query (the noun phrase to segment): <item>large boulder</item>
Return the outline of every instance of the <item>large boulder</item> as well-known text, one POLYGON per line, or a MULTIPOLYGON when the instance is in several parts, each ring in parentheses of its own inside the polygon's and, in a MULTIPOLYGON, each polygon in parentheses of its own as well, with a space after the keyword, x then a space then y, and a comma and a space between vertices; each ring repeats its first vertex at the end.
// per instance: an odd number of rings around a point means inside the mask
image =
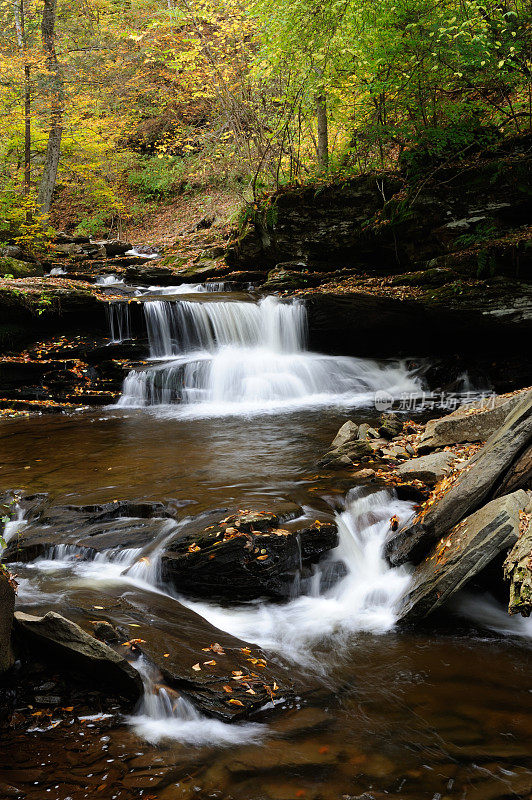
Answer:
POLYGON ((247 512, 232 515, 202 531, 180 534, 168 543, 162 557, 162 578, 184 594, 211 599, 241 601, 264 597, 280 600, 290 598, 296 578, 310 573, 310 567, 339 543, 336 524, 318 522, 291 531, 284 528, 278 515, 262 512, 247 512))
POLYGON ((429 421, 421 438, 418 446, 419 452, 426 452, 432 449, 465 442, 472 442, 485 441, 501 426, 508 415, 523 399, 524 395, 532 396, 532 390, 526 390, 508 398, 491 398, 481 403, 462 406, 451 414, 442 418, 429 421))
POLYGON ((85 676, 99 685, 103 683, 110 686, 119 694, 135 700, 139 698, 143 691, 142 680, 138 671, 120 654, 107 645, 94 638, 73 622, 54 612, 49 612, 41 617, 18 611, 15 615, 15 629, 18 644, 35 653, 40 658, 49 658, 57 668, 67 668, 72 667, 83 672, 85 676))
POLYGON ((520 488, 527 489, 532 489, 532 444, 518 457, 504 476, 496 494, 500 496, 514 491, 520 488))
POLYGON ((0 675, 12 666, 13 662, 13 654, 11 646, 11 632, 12 628, 15 603, 15 592, 8 573, 0 567, 0 675))
POLYGON ((132 249, 132 244, 118 240, 108 240, 102 242, 104 248, 108 257, 112 257, 122 255, 128 251, 132 249))
POLYGON ((503 551, 514 545, 518 538, 520 517, 519 513, 528 505, 529 497, 525 491, 520 490, 510 495, 495 499, 451 529, 435 546, 414 572, 408 592, 402 599, 398 617, 407 620, 427 616, 445 604, 449 598, 489 564, 503 551))
POLYGON ((435 484, 444 477, 450 473, 452 465, 455 460, 455 456, 451 452, 442 451, 410 460, 401 464, 397 470, 399 476, 403 481, 419 480, 429 485, 435 484))
POLYGON ((390 535, 386 544, 386 555, 390 563, 395 566, 408 562, 419 563, 433 544, 462 519, 480 507, 497 492, 498 484, 522 451, 529 445, 532 438, 532 391, 523 396, 501 426, 488 440, 483 448, 468 462, 449 489, 426 510, 411 523, 390 535))
POLYGON ((510 583, 510 593, 508 609, 510 614, 520 613, 522 616, 529 617, 532 610, 532 521, 524 519, 525 525, 520 537, 506 558, 504 565, 504 576, 510 583))

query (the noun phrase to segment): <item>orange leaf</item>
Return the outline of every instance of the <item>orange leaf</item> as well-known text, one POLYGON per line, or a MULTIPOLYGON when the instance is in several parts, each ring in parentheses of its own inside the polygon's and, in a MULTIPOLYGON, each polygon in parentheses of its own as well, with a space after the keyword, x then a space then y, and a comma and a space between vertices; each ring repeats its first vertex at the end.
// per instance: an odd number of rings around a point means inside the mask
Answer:
POLYGON ((228 701, 229 703, 243 707, 244 705, 241 701, 232 698, 228 701))

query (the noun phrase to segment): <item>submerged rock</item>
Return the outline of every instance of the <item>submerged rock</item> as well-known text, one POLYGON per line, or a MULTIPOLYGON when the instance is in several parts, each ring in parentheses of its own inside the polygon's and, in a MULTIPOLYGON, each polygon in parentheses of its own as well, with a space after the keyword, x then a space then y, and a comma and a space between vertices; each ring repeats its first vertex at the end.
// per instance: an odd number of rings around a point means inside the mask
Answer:
POLYGON ((103 682, 108 684, 121 695, 137 700, 142 695, 143 685, 139 673, 124 657, 107 645, 91 636, 80 628, 77 624, 54 612, 49 612, 40 618, 20 611, 15 613, 16 634, 18 644, 36 653, 39 659, 44 657, 52 660, 56 668, 67 668, 71 666, 83 671, 86 676, 99 684, 103 682))
POLYGON ((192 596, 239 601, 265 597, 282 600, 291 595, 294 580, 339 543, 336 524, 316 522, 307 527, 292 531, 279 527, 282 523, 277 515, 260 512, 234 514, 202 531, 178 536, 168 544, 162 557, 162 578, 176 587, 179 591, 192 596))
POLYGON ((425 559, 415 570, 409 590, 402 602, 399 613, 401 619, 410 619, 427 616, 445 604, 449 598, 489 564, 502 552, 517 542, 519 530, 519 513, 528 505, 529 497, 525 491, 519 490, 513 494, 494 500, 458 524, 438 542, 425 559))
POLYGON ((386 545, 386 554, 390 563, 395 566, 409 561, 419 563, 433 544, 462 519, 479 507, 496 492, 498 483, 507 472, 524 448, 528 446, 532 438, 532 392, 527 392, 520 400, 503 424, 490 438, 485 445, 468 463, 447 492, 437 499, 424 516, 390 535, 386 545))

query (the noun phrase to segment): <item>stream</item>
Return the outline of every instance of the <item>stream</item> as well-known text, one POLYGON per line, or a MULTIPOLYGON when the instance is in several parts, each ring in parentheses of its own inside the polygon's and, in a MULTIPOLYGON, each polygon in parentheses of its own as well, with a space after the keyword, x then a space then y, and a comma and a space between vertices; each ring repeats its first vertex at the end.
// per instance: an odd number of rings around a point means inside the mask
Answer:
MULTIPOLYGON (((117 543, 90 560, 82 560, 67 538, 56 542, 46 557, 16 567, 19 584, 17 608, 36 615, 56 610, 85 627, 89 610, 105 608, 105 618, 118 625, 123 621, 120 601, 125 599, 154 631, 180 630, 185 642, 201 641, 201 629, 188 624, 184 607, 225 633, 262 647, 274 663, 286 664, 302 688, 293 705, 283 711, 272 709, 255 721, 229 724, 202 715, 185 696, 177 696, 145 658, 136 662, 146 688, 141 703, 127 716, 97 697, 83 715, 61 708, 45 726, 37 714, 34 730, 14 735, 0 749, 0 780, 20 786, 31 800, 94 798, 213 798, 247 800, 345 799, 486 800, 529 796, 532 791, 530 650, 531 622, 507 616, 493 598, 462 595, 446 617, 416 630, 395 628, 395 605, 411 579, 407 567, 389 569, 381 554, 391 516, 407 521, 414 504, 397 498, 392 490, 355 486, 347 473, 325 473, 315 466, 344 420, 374 421, 376 391, 396 398, 421 392, 422 385, 401 361, 382 362, 308 352, 306 341, 306 311, 303 301, 230 294, 222 286, 194 285, 138 289, 149 346, 149 358, 126 375, 117 405, 68 415, 21 418, 0 421, 0 487, 50 493, 56 503, 87 505, 115 500, 166 501, 175 511, 174 519, 158 519, 153 540, 141 548, 123 548, 117 542, 124 525, 141 526, 144 520, 129 518, 106 523, 117 543), (305 585, 294 585, 293 596, 285 604, 265 601, 219 604, 182 596, 160 580, 160 556, 165 541, 195 519, 240 508, 271 510, 288 503, 300 506, 302 520, 335 520, 340 543, 305 585), (344 566, 339 580, 328 580, 338 563, 344 566)), ((134 336, 127 300, 110 303, 110 342, 123 342, 134 336)), ((6 526, 5 539, 12 539, 27 523, 21 513, 6 526)), ((116 287, 112 276, 102 276, 102 284, 116 287)))

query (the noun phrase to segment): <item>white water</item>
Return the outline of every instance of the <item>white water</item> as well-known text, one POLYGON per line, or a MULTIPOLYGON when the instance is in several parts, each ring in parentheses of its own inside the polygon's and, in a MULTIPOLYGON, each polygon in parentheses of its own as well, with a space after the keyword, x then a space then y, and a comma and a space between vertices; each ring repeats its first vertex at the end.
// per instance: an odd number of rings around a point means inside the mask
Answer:
POLYGON ((62 276, 67 275, 67 271, 62 267, 55 267, 50 271, 49 276, 62 276))
POLYGON ((160 258, 160 253, 156 252, 147 253, 134 247, 133 248, 125 252, 125 255, 130 256, 137 256, 149 259, 160 258))
POLYGON ((24 517, 24 510, 16 503, 15 510, 15 516, 4 524, 3 538, 6 544, 15 536, 18 534, 27 523, 24 517))
POLYGON ((171 286, 150 286, 146 288, 139 289, 134 293, 138 296, 151 295, 159 295, 163 296, 170 295, 184 295, 200 293, 206 293, 223 292, 225 287, 224 282, 214 282, 210 283, 193 283, 189 284, 185 283, 171 286))
POLYGON ((304 407, 352 407, 372 404, 376 390, 384 390, 393 396, 419 392, 419 386, 402 364, 381 365, 371 360, 311 353, 305 349, 307 323, 305 305, 300 301, 283 302, 271 295, 258 303, 234 302, 151 301, 144 304, 151 359, 163 362, 144 370, 132 370, 126 378, 118 405, 124 407, 168 406, 179 402, 179 414, 198 417, 289 411, 304 407))
POLYGON ((298 597, 287 604, 259 603, 230 607, 223 607, 207 603, 191 601, 181 597, 180 601, 217 627, 238 637, 279 653, 293 661, 311 663, 313 647, 331 638, 336 648, 342 646, 348 638, 361 631, 381 634, 391 629, 396 622, 396 607, 410 580, 409 570, 404 567, 390 569, 382 554, 391 516, 397 515, 402 523, 412 515, 412 503, 397 500, 392 490, 385 490, 369 493, 361 486, 348 492, 344 511, 336 515, 340 541, 339 546, 331 553, 331 560, 342 561, 348 569, 347 576, 321 594, 318 566, 312 594, 298 597))
POLYGON ((131 339, 130 309, 128 301, 115 301, 108 304, 108 315, 110 331, 110 344, 116 344, 131 339))
POLYGON ((222 746, 251 743, 256 742, 263 738, 267 730, 265 726, 251 723, 237 724, 227 724, 215 719, 205 717, 183 696, 160 684, 160 677, 152 666, 142 658, 134 664, 141 674, 145 689, 143 700, 136 714, 128 719, 138 735, 154 744, 166 739, 174 739, 186 744, 199 746, 208 744, 222 746))
POLYGON ((119 279, 115 274, 111 273, 98 276, 96 280, 96 285, 103 286, 122 285, 125 283, 124 279, 119 279))

